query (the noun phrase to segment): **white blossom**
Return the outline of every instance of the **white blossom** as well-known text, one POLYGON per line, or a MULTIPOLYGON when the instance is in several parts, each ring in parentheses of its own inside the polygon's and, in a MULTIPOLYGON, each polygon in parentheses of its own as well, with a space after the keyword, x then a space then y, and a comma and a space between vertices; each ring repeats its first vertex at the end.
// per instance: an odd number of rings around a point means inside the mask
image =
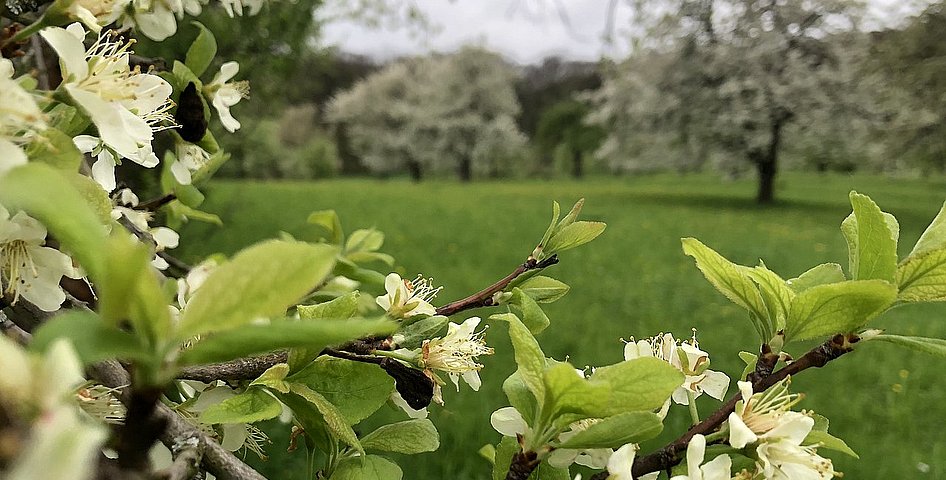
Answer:
POLYGON ((37 134, 47 127, 42 113, 30 93, 25 90, 13 78, 14 71, 12 61, 0 57, 0 89, 3 93, 0 97, 0 175, 12 168, 27 163, 27 157, 21 146, 35 138, 37 134))
MULTIPOLYGON (((432 370, 439 370, 447 373, 459 392, 459 378, 461 377, 474 391, 478 391, 481 384, 478 371, 484 366, 476 362, 478 355, 492 355, 494 350, 484 344, 485 328, 476 333, 475 329, 481 321, 479 317, 471 317, 459 325, 452 322, 448 324, 448 332, 446 336, 423 341, 421 363, 426 372, 430 374, 432 370)), ((435 384, 439 385, 439 378, 432 374, 435 384)))
POLYGON ((70 257, 57 250, 44 246, 47 233, 46 229, 40 222, 21 211, 11 217, 9 211, 0 204, 0 279, 4 285, 3 292, 12 296, 12 303, 16 303, 21 297, 44 311, 56 311, 65 299, 65 295, 59 284, 62 277, 79 278, 79 272, 73 265, 70 257))
POLYGON ((154 167, 159 162, 152 148, 153 133, 174 124, 169 112, 173 105, 170 99, 172 88, 163 78, 130 68, 129 59, 131 43, 110 32, 102 33, 87 51, 83 43, 86 33, 80 24, 75 23, 65 28, 49 27, 42 30, 41 34, 59 55, 64 79, 63 87, 80 107, 87 112, 97 128, 102 146, 89 148, 91 141, 85 138, 81 141, 91 153, 95 148, 108 149, 108 155, 97 154, 97 165, 92 168, 98 171, 98 178, 109 178, 109 172, 121 158, 127 158, 145 167, 154 167))
POLYGON ((716 399, 722 400, 728 388, 730 380, 726 373, 708 370, 709 358, 707 353, 699 349, 699 345, 694 335, 691 339, 681 342, 676 341, 670 333, 666 333, 645 340, 627 342, 624 351, 625 360, 649 356, 658 358, 669 363, 685 374, 684 383, 672 393, 672 398, 675 403, 688 406, 688 391, 693 394, 694 398, 698 397, 704 392, 716 399))
POLYGON ((417 315, 426 315, 431 316, 436 314, 436 310, 430 303, 443 287, 434 288, 431 283, 433 279, 424 279, 420 274, 412 281, 405 280, 395 273, 390 273, 385 279, 386 295, 376 297, 376 303, 394 318, 407 318, 417 315))
POLYGON ((686 458, 687 470, 687 475, 679 475, 671 477, 671 480, 730 480, 732 462, 730 457, 724 454, 718 456, 711 461, 704 464, 704 460, 706 447, 706 440, 703 435, 698 434, 693 436, 688 445, 686 458))
POLYGON ((103 27, 113 23, 122 15, 123 11, 132 0, 58 0, 50 6, 48 14, 59 14, 80 22, 92 31, 97 33, 101 31, 103 27))
POLYGON ((183 185, 191 184, 192 180, 192 173, 198 171, 207 164, 211 157, 209 153, 199 146, 190 142, 180 141, 175 145, 176 153, 176 160, 170 166, 171 173, 178 182, 183 185))
POLYGON ((156 268, 160 270, 168 269, 169 265, 158 253, 168 249, 172 249, 177 247, 179 243, 179 237, 178 233, 167 227, 152 227, 148 224, 152 219, 152 213, 148 211, 134 209, 137 205, 137 197, 134 196, 132 204, 120 204, 113 207, 111 214, 112 220, 118 220, 123 217, 127 219, 136 229, 151 236, 155 244, 155 255, 151 263, 156 268))
POLYGON ((210 99, 213 106, 217 111, 221 122, 225 129, 232 133, 241 127, 240 122, 234 118, 230 112, 230 107, 235 106, 241 99, 249 97, 249 83, 245 81, 229 82, 239 71, 239 64, 234 61, 223 63, 220 70, 210 83, 204 85, 202 91, 210 99))

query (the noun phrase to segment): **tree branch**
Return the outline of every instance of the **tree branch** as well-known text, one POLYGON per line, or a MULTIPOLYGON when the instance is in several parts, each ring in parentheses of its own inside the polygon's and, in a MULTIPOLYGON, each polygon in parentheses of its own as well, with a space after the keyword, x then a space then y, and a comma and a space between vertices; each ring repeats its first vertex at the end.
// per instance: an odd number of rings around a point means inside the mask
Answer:
MULTIPOLYGON (((707 435, 719 429, 735 409, 736 404, 742 399, 740 395, 735 395, 712 414, 675 440, 658 450, 635 460, 633 467, 633 476, 636 478, 651 472, 664 471, 679 463, 692 437, 698 434, 707 435)), ((794 362, 775 372, 761 378, 753 383, 753 392, 761 392, 790 376, 795 375, 807 369, 823 367, 829 362, 853 350, 853 344, 859 342, 859 337, 855 334, 842 335, 838 334, 808 352, 794 362)), ((592 480, 604 480, 608 477, 608 472, 600 472, 591 477, 592 480)), ((759 361, 764 362, 766 357, 764 349, 759 361)), ((759 367, 757 362, 757 371, 764 369, 759 367)))
POLYGON ((493 295, 507 287, 512 281, 527 271, 543 269, 559 262, 557 255, 554 255, 541 261, 537 261, 535 258, 531 257, 525 262, 517 267, 513 272, 486 288, 463 299, 452 302, 436 309, 436 314, 447 316, 469 309, 489 306, 493 305, 493 295))
POLYGON ((199 467, 203 454, 203 447, 198 437, 194 436, 191 436, 181 439, 176 443, 172 451, 174 458, 173 464, 163 471, 157 472, 156 477, 163 480, 192 480, 199 472, 199 467))
POLYGON ((288 351, 281 351, 259 356, 240 358, 227 362, 205 365, 194 366, 185 368, 178 374, 177 379, 194 380, 206 383, 210 383, 217 380, 231 381, 236 380, 254 380, 268 369, 277 364, 288 362, 288 351))
MULTIPOLYGON (((182 438, 196 437, 204 451, 200 464, 203 469, 222 480, 267 480, 263 476, 237 458, 213 439, 200 431, 163 403, 158 402, 152 414, 158 420, 164 422, 165 428, 159 437, 162 442, 171 449, 182 438)), ((113 388, 130 385, 130 377, 127 371, 116 361, 106 361, 91 366, 92 376, 104 385, 113 388)), ((120 397, 121 401, 127 405, 130 400, 130 392, 123 388, 120 397)))

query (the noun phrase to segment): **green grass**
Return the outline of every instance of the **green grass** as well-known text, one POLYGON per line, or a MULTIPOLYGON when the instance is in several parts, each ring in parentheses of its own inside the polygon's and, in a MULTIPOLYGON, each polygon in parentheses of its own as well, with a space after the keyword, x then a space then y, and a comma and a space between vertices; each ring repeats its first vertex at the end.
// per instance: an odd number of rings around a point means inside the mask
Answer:
MULTIPOLYGON (((587 197, 584 218, 608 222, 608 230, 592 244, 563 254, 562 262, 547 272, 573 287, 566 297, 546 309, 553 325, 538 337, 546 353, 579 366, 611 364, 622 359, 622 338, 650 336, 667 330, 683 338, 696 326, 702 347, 711 353, 713 368, 737 377, 743 368, 735 353, 757 349, 746 314, 712 289, 680 247, 680 237, 694 236, 737 263, 753 265, 763 258, 768 267, 788 278, 824 261, 847 264, 846 246, 837 227, 850 210, 846 195, 851 188, 870 195, 883 209, 896 215, 901 223, 900 256, 907 253, 946 198, 946 181, 792 174, 781 177, 776 206, 760 207, 751 202, 755 186, 749 181, 723 183, 711 176, 658 176, 633 178, 460 184, 451 182, 414 184, 398 181, 348 180, 308 183, 215 182, 209 190, 204 208, 223 217, 226 229, 192 223, 182 231, 182 255, 189 260, 214 252, 232 253, 253 241, 275 236, 280 230, 299 235, 306 231, 305 220, 310 211, 334 208, 348 231, 371 226, 388 233, 383 250, 394 255, 400 272, 412 276, 419 271, 445 285, 437 303, 463 297, 505 275, 525 258, 546 228, 552 199, 567 207, 579 197, 587 197)), ((946 478, 946 383, 942 374, 946 361, 884 345, 870 345, 821 369, 809 370, 794 380, 793 389, 808 393, 801 406, 831 418, 831 430, 861 455, 860 461, 829 452, 846 478, 946 478)), ((514 368, 504 327, 497 325, 486 337, 498 354, 485 360, 481 392, 445 390, 446 407, 433 409, 432 419, 443 435, 440 452, 399 459, 407 479, 488 478, 489 465, 475 453, 484 444, 499 440, 487 421, 491 412, 507 404, 499 385, 514 368)), ((905 334, 946 337, 946 304, 901 307, 876 320, 874 325, 905 334)), ((275 458, 262 468, 273 478, 304 478, 302 452, 283 457, 287 428, 277 426, 271 433, 277 443, 270 450, 275 458)), ((675 407, 661 440, 670 439, 686 429, 686 408, 675 407)), ((699 403, 701 412, 708 413, 718 404, 704 396, 699 403)), ((812 345, 792 345, 789 352, 800 355, 812 345)), ((643 447, 645 452, 658 446, 653 441, 643 447)))

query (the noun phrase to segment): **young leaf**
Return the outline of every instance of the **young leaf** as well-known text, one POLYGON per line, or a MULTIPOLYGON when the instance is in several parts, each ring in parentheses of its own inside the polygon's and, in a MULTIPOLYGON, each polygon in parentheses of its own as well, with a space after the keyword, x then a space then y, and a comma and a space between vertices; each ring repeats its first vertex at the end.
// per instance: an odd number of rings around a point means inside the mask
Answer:
POLYGON ((517 315, 533 334, 538 334, 550 325, 550 321, 540 306, 531 297, 527 295, 519 288, 512 288, 512 295, 509 300, 509 304, 512 308, 514 313, 517 315))
POLYGON ((539 275, 535 275, 522 283, 518 286, 523 292, 534 300, 539 303, 551 303, 561 298, 566 295, 570 288, 567 284, 550 277, 539 275))
POLYGON ((546 255, 561 252, 584 244, 593 240, 605 230, 607 224, 600 222, 579 221, 570 224, 556 231, 549 240, 544 249, 546 255))
POLYGON ((841 229, 849 246, 849 259, 852 278, 856 280, 866 280, 875 279, 884 280, 891 283, 895 281, 897 258, 896 251, 899 228, 895 219, 890 215, 885 213, 868 197, 852 191, 850 196, 853 212, 842 224, 841 229))
POLYGON ((916 243, 913 249, 907 258, 918 256, 925 253, 946 248, 946 202, 916 243))
POLYGON ((288 347, 305 347, 320 350, 330 345, 335 345, 358 338, 370 335, 391 333, 397 325, 392 321, 381 320, 352 319, 343 321, 323 322, 275 321, 267 325, 246 325, 240 328, 217 333, 204 339, 182 353, 179 359, 180 366, 222 362, 249 355, 261 353, 288 347))
POLYGON ((289 366, 285 363, 279 363, 269 368, 252 382, 251 386, 257 385, 264 386, 282 393, 289 393, 289 388, 285 380, 289 372, 289 366))
POLYGON ((83 364, 88 365, 110 358, 145 361, 149 360, 149 352, 134 335, 104 323, 95 313, 75 310, 71 310, 56 316, 42 324, 34 333, 30 348, 39 351, 43 351, 59 338, 69 338, 83 364))
POLYGON ((798 277, 790 279, 786 282, 791 289, 796 293, 800 293, 810 288, 815 286, 842 282, 846 280, 841 265, 834 263, 826 263, 814 267, 805 272, 798 277))
POLYGON ((403 476, 403 472, 398 465, 382 457, 374 455, 369 455, 362 458, 352 457, 341 461, 329 480, 401 480, 403 476))
POLYGON ((411 349, 421 347, 424 340, 432 338, 439 335, 447 325, 449 321, 448 317, 441 315, 435 315, 415 322, 401 329, 396 336, 400 336, 397 347, 411 349))
POLYGON ((538 245, 543 248, 543 252, 548 252, 547 245, 548 242, 555 231, 560 215, 560 206, 557 201, 553 201, 553 213, 552 218, 550 224, 538 245))
POLYGON ((569 212, 561 220, 556 226, 556 230, 560 230, 565 227, 574 223, 577 219, 582 209, 585 202, 585 198, 582 198, 577 201, 569 212))
POLYGON ((375 252, 382 246, 384 239, 384 233, 373 229, 360 229, 352 232, 349 236, 345 244, 345 255, 358 252, 375 252))
POLYGON ((99 290, 99 304, 103 319, 108 324, 116 326, 123 321, 129 321, 137 334, 155 344, 161 343, 168 338, 171 328, 171 322, 166 299, 150 266, 152 254, 144 245, 134 241, 124 234, 113 233, 106 242, 108 253, 105 264, 107 275, 96 284, 99 290))
POLYGON ((896 299, 897 288, 882 280, 857 280, 813 287, 799 294, 793 301, 786 326, 786 341, 808 339, 852 331, 865 325, 870 318, 884 310, 896 299))
POLYGON ((44 163, 64 172, 74 173, 78 171, 83 158, 82 154, 77 148, 71 137, 57 129, 51 127, 44 130, 42 134, 43 140, 30 142, 25 151, 31 161, 44 163))
POLYGON ((899 288, 898 299, 907 302, 942 301, 946 300, 946 248, 937 250, 928 250, 918 254, 912 255, 898 266, 896 278, 897 284, 899 288))
POLYGON ((855 458, 860 458, 844 441, 828 433, 829 422, 827 418, 820 415, 814 414, 815 423, 812 429, 803 441, 802 445, 815 445, 844 453, 855 458))
POLYGON ((768 313, 758 288, 745 272, 745 268, 731 262, 695 238, 682 238, 684 253, 694 258, 697 266, 714 287, 730 300, 749 311, 750 317, 761 338, 767 341, 773 334, 774 321, 768 320, 768 313))
POLYGON ((288 381, 305 386, 320 393, 329 401, 336 405, 349 424, 356 424, 378 410, 387 401, 394 389, 394 380, 376 365, 356 362, 323 356, 289 377, 288 381))
POLYGON ((542 405, 543 411, 550 412, 549 417, 554 418, 564 414, 578 414, 585 418, 598 416, 598 412, 605 408, 610 399, 609 385, 601 384, 592 384, 570 364, 565 362, 557 362, 545 370, 543 379, 545 387, 545 397, 542 405))
POLYGON ((781 277, 761 264, 760 266, 745 270, 748 276, 758 285, 766 307, 769 317, 774 325, 776 331, 784 328, 790 306, 795 294, 781 277))
POLYGON ((946 358, 946 340, 935 338, 881 334, 870 338, 871 341, 876 340, 890 343, 935 356, 946 358))
POLYGON ((540 403, 545 393, 545 389, 543 381, 543 374, 546 365, 545 356, 533 335, 517 316, 511 313, 491 315, 488 320, 495 321, 506 321, 509 325, 509 333, 514 349, 514 355, 518 368, 518 372, 524 383, 540 403))
POLYGON ((661 407, 675 389, 684 383, 684 374, 668 363, 653 357, 643 357, 596 369, 590 378, 591 382, 602 383, 610 387, 610 400, 604 409, 595 412, 595 417, 606 417, 632 411, 652 410, 661 407))
POLYGON ((203 333, 231 329, 245 324, 257 318, 283 315, 289 306, 312 290, 331 272, 338 249, 331 246, 282 241, 267 241, 241 251, 231 261, 216 268, 189 302, 182 313, 179 328, 179 337, 183 339, 203 333))
POLYGON ((204 73, 211 63, 217 52, 217 46, 215 38, 212 32, 199 22, 193 20, 192 24, 199 28, 200 32, 195 40, 187 50, 185 58, 185 65, 198 77, 204 73))
POLYGON ((504 436, 496 447, 494 458, 494 464, 492 472, 492 480, 505 480, 512 460, 513 456, 520 451, 520 447, 515 438, 504 436))
POLYGON ((341 245, 344 238, 344 232, 339 218, 337 214, 334 210, 324 210, 311 213, 307 220, 308 223, 320 226, 327 231, 329 235, 327 239, 330 243, 337 245, 341 245))
POLYGON ((415 419, 381 426, 360 440, 366 450, 372 450, 399 453, 408 455, 435 451, 440 447, 439 435, 433 423, 427 419, 415 419))
POLYGON ((510 403, 522 416, 525 421, 531 426, 537 405, 536 399, 523 381, 518 371, 510 375, 503 383, 502 388, 510 403))
POLYGON ((261 387, 255 387, 251 386, 245 391, 209 407, 200 414, 199 421, 204 424, 242 423, 252 423, 273 418, 279 416, 282 410, 281 404, 261 387))
POLYGON ((340 440, 346 444, 351 446, 363 455, 365 453, 355 433, 352 429, 344 416, 335 405, 328 401, 324 396, 317 392, 302 384, 292 383, 289 388, 292 393, 301 397, 316 407, 323 416, 325 422, 329 430, 340 440))
POLYGON ((358 311, 360 292, 354 291, 347 294, 329 301, 314 305, 297 305, 297 311, 302 320, 341 319, 346 319, 354 317, 358 311))
POLYGON ((546 461, 542 461, 529 478, 535 480, 571 480, 571 477, 567 469, 553 467, 546 461))
POLYGON ((656 436, 663 430, 662 420, 657 414, 650 412, 628 412, 605 418, 572 436, 560 444, 556 445, 557 448, 582 449, 607 448, 617 448, 628 443, 638 443, 656 436))
POLYGON ((106 256, 105 247, 105 228, 98 219, 97 215, 71 183, 66 176, 49 166, 38 163, 30 163, 8 171, 5 175, 0 176, 0 203, 9 209, 13 215, 17 209, 21 209, 42 222, 63 248, 73 256, 95 281, 103 279, 105 274, 104 265, 106 256))

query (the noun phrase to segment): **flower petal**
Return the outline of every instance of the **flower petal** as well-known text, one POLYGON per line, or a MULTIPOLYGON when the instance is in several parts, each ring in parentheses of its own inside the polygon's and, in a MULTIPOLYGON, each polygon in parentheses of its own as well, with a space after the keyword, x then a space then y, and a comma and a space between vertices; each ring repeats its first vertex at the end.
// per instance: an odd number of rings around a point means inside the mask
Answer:
POLYGON ((518 434, 524 434, 528 427, 525 421, 519 412, 513 407, 503 407, 492 413, 490 417, 490 423, 495 430, 505 436, 514 437, 518 434))

